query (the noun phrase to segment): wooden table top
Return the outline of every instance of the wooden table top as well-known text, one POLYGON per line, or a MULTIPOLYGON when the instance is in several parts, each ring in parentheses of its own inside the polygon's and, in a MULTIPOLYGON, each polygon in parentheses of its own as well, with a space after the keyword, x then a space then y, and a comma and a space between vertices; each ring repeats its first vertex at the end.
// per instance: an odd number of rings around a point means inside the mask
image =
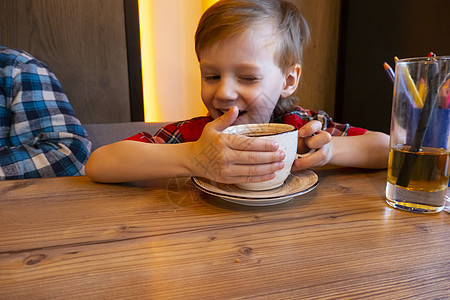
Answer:
POLYGON ((317 188, 286 203, 268 207, 249 207, 230 203, 197 190, 189 178, 177 178, 129 184, 97 184, 84 177, 73 177, 6 181, 0 182, 0 299, 286 299, 328 298, 371 299, 437 299, 450 298, 450 214, 443 212, 432 215, 422 215, 392 209, 385 202, 386 170, 372 171, 347 168, 317 169, 320 181, 317 188))

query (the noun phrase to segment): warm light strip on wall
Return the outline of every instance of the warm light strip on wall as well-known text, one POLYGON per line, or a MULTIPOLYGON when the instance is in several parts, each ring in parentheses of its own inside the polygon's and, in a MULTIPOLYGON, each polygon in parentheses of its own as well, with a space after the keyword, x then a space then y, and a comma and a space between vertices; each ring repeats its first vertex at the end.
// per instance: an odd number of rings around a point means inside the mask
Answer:
POLYGON ((212 5, 219 0, 201 0, 202 2, 202 10, 203 12, 212 5))
POLYGON ((206 114, 206 109, 199 100, 200 90, 200 76, 197 61, 193 51, 194 45, 193 36, 197 22, 203 12, 218 0, 167 0, 163 3, 158 0, 138 0, 140 24, 141 52, 144 108, 144 118, 146 122, 176 121, 206 114))
POLYGON ((145 122, 161 122, 162 120, 161 112, 156 94, 156 83, 154 47, 154 42, 152 20, 152 1, 146 0, 139 0, 138 3, 139 9, 140 31, 141 52, 142 68, 143 93, 144 103, 144 116, 145 122))

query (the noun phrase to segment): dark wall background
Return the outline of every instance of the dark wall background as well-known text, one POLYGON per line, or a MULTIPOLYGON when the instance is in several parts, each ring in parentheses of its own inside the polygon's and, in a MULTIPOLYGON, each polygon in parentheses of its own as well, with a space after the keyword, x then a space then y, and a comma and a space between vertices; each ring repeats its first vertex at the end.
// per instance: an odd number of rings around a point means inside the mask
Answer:
POLYGON ((341 13, 340 38, 335 113, 334 119, 338 122, 347 122, 353 125, 389 133, 390 120, 393 86, 386 75, 383 66, 383 62, 387 62, 395 69, 394 55, 400 58, 426 56, 430 50, 441 56, 450 54, 450 0, 342 0, 341 13))

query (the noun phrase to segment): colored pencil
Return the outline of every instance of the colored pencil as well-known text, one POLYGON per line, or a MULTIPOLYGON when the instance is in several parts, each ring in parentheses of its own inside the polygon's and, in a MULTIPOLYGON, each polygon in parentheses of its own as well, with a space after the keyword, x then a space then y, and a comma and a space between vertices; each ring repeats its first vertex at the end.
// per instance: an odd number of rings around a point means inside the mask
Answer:
POLYGON ((393 70, 388 63, 384 62, 384 64, 383 65, 386 72, 392 83, 396 82, 395 81, 395 74, 393 70))
POLYGON ((443 109, 449 108, 450 102, 450 92, 449 94, 450 86, 450 79, 448 79, 441 85, 440 89, 439 94, 441 104, 441 108, 445 108, 443 109))
POLYGON ((417 154, 421 149, 427 127, 428 127, 430 117, 438 97, 438 90, 439 86, 438 79, 438 68, 437 63, 428 63, 427 81, 430 85, 423 108, 420 115, 418 123, 409 152, 413 155, 407 155, 402 165, 396 182, 396 185, 404 187, 408 187, 413 169, 416 161, 417 154))
MULTIPOLYGON (((402 74, 406 81, 406 86, 409 91, 410 91, 411 95, 416 107, 422 108, 424 103, 411 76, 406 66, 401 66, 398 71, 402 72, 404 74, 402 74)), ((394 58, 396 62, 399 60, 396 56, 394 58)))
POLYGON ((425 87, 425 82, 424 78, 421 78, 419 82, 419 86, 418 91, 421 98, 422 99, 426 98, 425 97, 426 88, 425 87))

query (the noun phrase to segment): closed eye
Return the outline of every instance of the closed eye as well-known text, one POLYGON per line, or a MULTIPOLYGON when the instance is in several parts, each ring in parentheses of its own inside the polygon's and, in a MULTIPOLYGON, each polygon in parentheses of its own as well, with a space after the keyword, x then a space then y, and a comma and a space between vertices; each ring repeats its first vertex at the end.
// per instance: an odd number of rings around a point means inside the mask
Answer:
POLYGON ((249 84, 257 82, 259 79, 259 78, 251 76, 247 77, 248 76, 243 76, 239 78, 240 81, 246 84, 249 84))
POLYGON ((211 76, 207 75, 209 76, 203 76, 203 79, 206 81, 213 81, 220 80, 220 76, 216 75, 209 75, 211 76))

